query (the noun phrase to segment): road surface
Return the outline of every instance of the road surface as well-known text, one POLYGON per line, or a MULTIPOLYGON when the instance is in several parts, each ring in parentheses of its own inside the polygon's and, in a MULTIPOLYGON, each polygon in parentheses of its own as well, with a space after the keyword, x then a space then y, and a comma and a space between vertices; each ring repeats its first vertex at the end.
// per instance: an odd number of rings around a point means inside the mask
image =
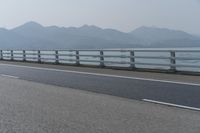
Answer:
POLYGON ((53 86, 19 79, 4 75, 0 77, 0 133, 170 133, 199 133, 200 129, 200 111, 195 111, 156 104, 123 98, 107 95, 63 87, 53 86))
POLYGON ((134 77, 118 76, 107 75, 103 74, 83 72, 63 70, 34 67, 16 65, 4 64, 0 64, 0 75, 5 76, 31 81, 53 85, 62 87, 66 87, 76 89, 89 91, 97 93, 106 94, 125 98, 139 100, 145 100, 149 102, 155 102, 164 103, 186 107, 198 110, 200 107, 200 84, 187 83, 183 82, 177 82, 161 80, 157 80, 141 78, 134 77))

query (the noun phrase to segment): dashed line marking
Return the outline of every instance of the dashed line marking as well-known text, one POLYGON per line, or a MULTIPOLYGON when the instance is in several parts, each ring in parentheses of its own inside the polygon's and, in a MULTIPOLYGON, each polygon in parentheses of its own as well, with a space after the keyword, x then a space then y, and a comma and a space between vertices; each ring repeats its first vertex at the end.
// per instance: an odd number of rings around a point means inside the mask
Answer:
POLYGON ((0 74, 0 76, 5 77, 12 78, 19 79, 19 77, 13 76, 12 75, 0 74))
POLYGON ((142 101, 149 102, 149 103, 153 103, 163 105, 174 107, 185 109, 193 110, 196 111, 200 111, 200 108, 198 108, 186 106, 175 104, 169 103, 158 101, 146 99, 142 99, 142 101))

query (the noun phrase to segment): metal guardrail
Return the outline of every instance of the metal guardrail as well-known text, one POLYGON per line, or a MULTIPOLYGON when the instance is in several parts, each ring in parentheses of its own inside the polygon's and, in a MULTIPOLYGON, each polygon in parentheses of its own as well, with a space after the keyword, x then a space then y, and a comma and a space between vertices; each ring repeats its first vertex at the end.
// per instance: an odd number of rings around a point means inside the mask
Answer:
POLYGON ((188 61, 195 60, 200 61, 200 56, 192 57, 177 57, 176 54, 179 53, 199 53, 199 56, 200 54, 200 50, 163 50, 151 49, 153 50, 146 49, 136 50, 132 49, 128 50, 127 49, 121 50, 111 50, 107 49, 105 50, 0 50, 0 59, 3 60, 10 60, 33 61, 40 62, 40 63, 44 61, 47 62, 54 62, 57 64, 61 63, 61 61, 66 61, 74 63, 76 65, 84 64, 83 62, 95 63, 99 63, 97 64, 102 67, 106 66, 107 63, 112 64, 110 65, 115 64, 115 66, 117 66, 116 64, 124 64, 129 65, 127 66, 132 69, 139 68, 135 65, 157 66, 169 67, 170 72, 171 71, 177 71, 177 67, 184 67, 200 69, 200 65, 186 64, 188 65, 182 64, 177 64, 177 61, 188 61), (138 62, 137 59, 143 59, 168 60, 168 63, 150 62, 138 62), (158 56, 156 55, 152 56, 148 56, 148 54, 142 55, 138 55, 135 53, 157 53, 155 52, 164 53, 168 53, 169 56, 158 56), (91 60, 86 59, 82 59, 83 57, 90 58, 96 58, 91 60), (110 58, 114 59, 109 61, 105 60, 105 58, 110 58), (63 57, 74 57, 69 59, 68 59, 63 57), (81 52, 86 52, 86 54, 81 54, 81 52), (123 59, 127 59, 124 61, 119 61, 123 59), (117 54, 113 54, 114 52, 118 52, 117 54), (122 53, 127 53, 124 55, 120 54, 122 53), (95 52, 95 55, 90 53, 95 52), (107 53, 110 52, 110 54, 104 54, 107 53))

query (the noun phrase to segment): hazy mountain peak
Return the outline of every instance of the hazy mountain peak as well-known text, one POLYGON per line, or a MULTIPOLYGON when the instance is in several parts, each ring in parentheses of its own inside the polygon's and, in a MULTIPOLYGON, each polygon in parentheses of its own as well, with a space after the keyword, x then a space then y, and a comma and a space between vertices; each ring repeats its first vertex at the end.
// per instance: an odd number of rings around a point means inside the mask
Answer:
POLYGON ((142 26, 135 29, 136 30, 141 30, 147 29, 151 28, 146 26, 142 26))
POLYGON ((29 21, 31 22, 28 22, 11 30, 13 32, 22 36, 27 37, 38 37, 45 32, 45 27, 44 27, 40 24, 33 21, 29 21))
POLYGON ((44 27, 40 24, 33 21, 29 21, 31 22, 28 22, 20 26, 15 28, 14 30, 17 29, 37 29, 42 28, 44 27))
POLYGON ((24 24, 25 25, 35 26, 39 26, 44 27, 42 25, 38 23, 33 21, 30 21, 24 24))
POLYGON ((190 40, 195 40, 199 39, 195 37, 190 34, 183 31, 178 30, 174 30, 165 28, 151 27, 143 26, 136 29, 129 34, 131 34, 136 37, 144 41, 145 41, 145 43, 150 45, 162 42, 170 41, 177 42, 183 42, 185 40, 192 41, 190 40))
POLYGON ((84 29, 89 29, 92 30, 90 29, 97 30, 101 30, 103 29, 94 25, 88 25, 86 24, 82 26, 79 28, 84 29))
POLYGON ((161 34, 171 34, 169 33, 173 34, 177 34, 186 35, 190 36, 191 35, 183 31, 179 30, 176 30, 172 29, 174 30, 166 28, 162 28, 154 26, 149 27, 147 26, 142 26, 138 28, 137 28, 130 33, 134 33, 132 34, 137 33, 137 34, 140 33, 146 33, 150 34, 151 33, 156 34, 154 33, 161 34))
POLYGON ((169 31, 174 31, 176 30, 172 30, 165 28, 161 28, 154 26, 149 26, 151 27, 146 26, 142 26, 138 28, 137 28, 131 32, 139 32, 137 31, 144 32, 149 32, 162 31, 166 31, 164 32, 169 31))

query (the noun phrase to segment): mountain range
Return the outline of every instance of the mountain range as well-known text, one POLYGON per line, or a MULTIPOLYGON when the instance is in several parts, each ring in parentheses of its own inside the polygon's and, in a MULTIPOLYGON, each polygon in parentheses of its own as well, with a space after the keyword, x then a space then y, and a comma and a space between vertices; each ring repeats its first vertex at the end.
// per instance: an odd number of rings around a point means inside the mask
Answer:
POLYGON ((67 27, 69 28, 64 27, 52 26, 45 27, 35 22, 29 22, 17 27, 12 29, 8 29, 0 28, 0 49, 87 49, 110 48, 137 48, 154 47, 158 47, 162 48, 167 47, 200 47, 200 37, 187 33, 183 31, 173 30, 165 28, 147 27, 143 26, 136 29, 131 32, 127 33, 112 29, 103 29, 96 26, 92 26, 86 25, 79 27, 67 27))

